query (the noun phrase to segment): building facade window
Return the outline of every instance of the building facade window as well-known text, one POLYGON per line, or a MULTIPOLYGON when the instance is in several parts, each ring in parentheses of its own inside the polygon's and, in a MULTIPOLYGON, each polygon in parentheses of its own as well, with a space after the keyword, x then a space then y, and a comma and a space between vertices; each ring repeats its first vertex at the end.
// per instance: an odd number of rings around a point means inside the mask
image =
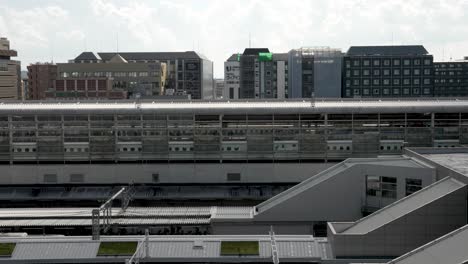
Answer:
POLYGON ((369 196, 381 197, 386 198, 396 199, 397 195, 397 179, 393 177, 375 176, 371 176, 367 175, 366 180, 366 194, 369 196))
POLYGON ((420 179, 415 179, 407 178, 406 181, 406 196, 410 195, 422 189, 422 180, 420 179))

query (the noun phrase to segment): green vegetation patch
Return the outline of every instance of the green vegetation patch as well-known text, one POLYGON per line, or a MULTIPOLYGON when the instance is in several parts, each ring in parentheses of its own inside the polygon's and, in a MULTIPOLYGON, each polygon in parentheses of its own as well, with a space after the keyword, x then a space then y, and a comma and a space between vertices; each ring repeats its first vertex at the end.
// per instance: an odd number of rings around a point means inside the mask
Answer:
POLYGON ((0 243, 0 256, 11 256, 15 248, 16 244, 14 243, 0 243))
POLYGON ((101 242, 100 245, 97 256, 121 255, 130 256, 134 254, 137 248, 138 242, 101 242))
POLYGON ((221 255, 259 255, 259 242, 257 241, 221 241, 221 255))

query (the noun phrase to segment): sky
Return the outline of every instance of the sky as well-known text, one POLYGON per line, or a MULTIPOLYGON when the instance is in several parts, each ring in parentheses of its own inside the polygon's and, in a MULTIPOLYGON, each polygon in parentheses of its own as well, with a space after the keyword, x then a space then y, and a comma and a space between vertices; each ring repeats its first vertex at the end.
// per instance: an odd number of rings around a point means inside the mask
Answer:
POLYGON ((65 62, 76 57, 83 51, 103 52, 128 51, 181 51, 194 50, 203 54, 214 62, 214 74, 216 78, 223 78, 223 63, 231 54, 241 52, 249 46, 249 35, 251 47, 267 47, 273 52, 286 52, 294 48, 305 47, 328 46, 346 51, 351 45, 398 45, 423 44, 430 53, 434 55, 436 61, 460 59, 468 54, 468 0, 301 0, 237 0, 233 1, 217 0, 21 0, 0 0, 0 36, 10 39, 12 49, 16 49, 23 68, 33 62, 65 62))

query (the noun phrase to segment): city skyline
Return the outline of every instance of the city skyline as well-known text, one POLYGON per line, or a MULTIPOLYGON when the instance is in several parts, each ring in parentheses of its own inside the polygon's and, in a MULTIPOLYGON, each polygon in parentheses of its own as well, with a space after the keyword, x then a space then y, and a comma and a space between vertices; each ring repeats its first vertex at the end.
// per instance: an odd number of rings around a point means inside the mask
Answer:
POLYGON ((214 78, 223 77, 223 63, 232 53, 241 52, 247 47, 266 47, 275 52, 284 52, 304 46, 328 46, 342 48, 345 52, 351 45, 400 45, 423 44, 437 61, 457 60, 468 54, 467 28, 463 26, 468 22, 468 15, 462 11, 468 9, 468 1, 422 1, 381 3, 377 1, 315 1, 311 2, 247 1, 227 2, 213 1, 124 1, 94 0, 75 2, 53 0, 37 2, 0 0, 0 34, 10 39, 12 49, 19 50, 17 59, 21 61, 23 71, 29 63, 53 61, 64 62, 77 56, 84 51, 102 52, 149 51, 177 51, 194 50, 200 52, 214 62, 214 78))

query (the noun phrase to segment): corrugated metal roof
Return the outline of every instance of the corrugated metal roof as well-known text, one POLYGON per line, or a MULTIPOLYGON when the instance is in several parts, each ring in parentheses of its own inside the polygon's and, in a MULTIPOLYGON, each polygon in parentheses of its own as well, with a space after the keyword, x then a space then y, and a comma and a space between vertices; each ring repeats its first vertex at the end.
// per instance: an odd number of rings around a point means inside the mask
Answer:
MULTIPOLYGON (((13 218, 17 219, 22 218, 32 218, 69 217, 83 218, 84 217, 91 217, 91 212, 93 208, 0 208, 0 218, 13 218)), ((113 213, 117 213, 121 210, 117 208, 113 210, 113 213)))
MULTIPOLYGON (((256 235, 241 235, 235 236, 232 235, 228 236, 150 236, 149 251, 151 259, 170 259, 174 260, 181 259, 229 258, 258 259, 271 258, 271 246, 270 237, 265 235, 260 236, 256 235), (221 256, 220 252, 221 241, 259 241, 259 256, 221 256), (195 241, 198 241, 195 246, 195 241)), ((90 240, 90 237, 32 237, 19 239, 7 238, 4 242, 13 242, 17 244, 10 260, 52 260, 63 259, 67 260, 74 259, 92 259, 96 257, 99 246, 99 242, 90 240)), ((331 254, 327 240, 323 238, 316 239, 311 236, 303 235, 277 235, 276 238, 280 258, 296 259, 327 259, 331 254)), ((141 241, 143 236, 103 236, 100 241, 141 241)))
POLYGON ((0 222, 0 227, 30 227, 53 226, 58 227, 63 226, 91 226, 91 219, 19 219, 5 220, 1 219, 0 222))
POLYGON ((90 241, 68 242, 63 242, 25 242, 17 243, 11 259, 16 260, 36 260, 59 259, 87 259, 96 257, 99 247, 100 241, 90 241))
POLYGON ((446 178, 429 186, 414 194, 401 199, 390 205, 356 222, 352 226, 339 233, 342 234, 366 234, 409 213, 446 195, 466 186, 467 185, 452 178, 446 178))
MULTIPOLYGON (((0 227, 37 227, 48 226, 53 227, 92 226, 91 218, 86 219, 0 219, 0 227)), ((203 225, 211 223, 209 218, 190 218, 184 217, 182 218, 115 218, 111 220, 112 224, 127 225, 169 225, 173 224, 184 225, 203 225)))
POLYGON ((203 216, 207 217, 211 216, 211 207, 207 206, 203 207, 192 206, 194 207, 130 207, 124 212, 117 215, 124 216, 143 216, 147 217, 152 216, 187 216, 185 217, 194 216, 203 216))
POLYGON ((254 208, 253 206, 250 206, 246 207, 214 207, 212 211, 212 218, 215 219, 237 219, 241 218, 243 219, 252 218, 253 214, 254 208))
MULTIPOLYGON (((112 208, 112 214, 114 217, 127 218, 142 218, 165 217, 211 217, 213 213, 218 217, 249 217, 253 209, 254 208, 250 206, 181 206, 179 207, 128 207, 125 212, 122 212, 120 208, 112 208)), ((91 217, 92 208, 0 208, 0 219, 25 219, 48 218, 84 218, 91 217)))
MULTIPOLYGON (((112 208, 112 223, 126 225, 136 225, 140 224, 157 225, 180 224, 188 225, 195 224, 209 224, 212 218, 223 219, 236 219, 251 218, 253 214, 253 207, 247 207, 199 206, 184 206, 180 207, 130 207, 123 213, 120 208, 112 208)), ((0 209, 0 227, 27 227, 50 226, 91 226, 91 212, 93 208, 36 208, 6 209, 0 209)))

